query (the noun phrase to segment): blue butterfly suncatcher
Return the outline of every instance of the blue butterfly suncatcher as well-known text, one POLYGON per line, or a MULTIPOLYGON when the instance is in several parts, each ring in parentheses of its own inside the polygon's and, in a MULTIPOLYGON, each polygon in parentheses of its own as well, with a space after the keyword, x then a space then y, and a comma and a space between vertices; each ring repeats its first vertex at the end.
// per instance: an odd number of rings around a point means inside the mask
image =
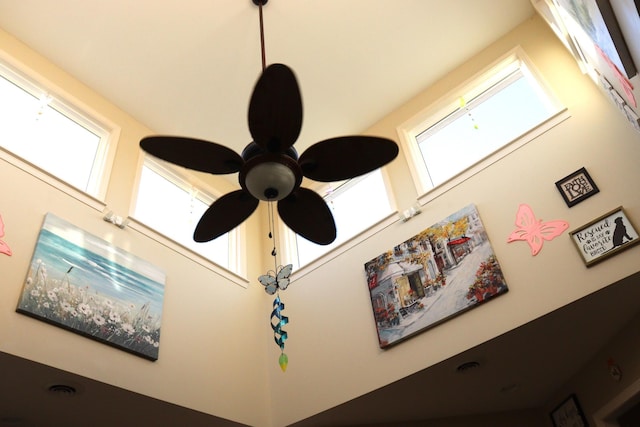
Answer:
POLYGON ((285 290, 288 286, 290 282, 289 276, 290 276, 293 267, 291 263, 283 267, 282 266, 278 267, 277 272, 269 271, 267 274, 259 276, 258 280, 265 288, 265 292, 270 295, 274 295, 278 290, 285 290))

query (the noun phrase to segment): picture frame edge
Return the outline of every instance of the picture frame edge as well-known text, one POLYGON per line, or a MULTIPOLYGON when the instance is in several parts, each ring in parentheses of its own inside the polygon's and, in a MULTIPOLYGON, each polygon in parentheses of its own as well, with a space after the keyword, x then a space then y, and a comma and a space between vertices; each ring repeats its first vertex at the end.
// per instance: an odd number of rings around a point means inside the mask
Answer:
POLYGON ((607 253, 591 260, 586 261, 574 236, 575 234, 611 216, 617 212, 622 212, 629 224, 633 229, 636 235, 638 235, 637 229, 626 213, 623 206, 621 205, 604 214, 572 230, 568 233, 586 267, 588 268, 617 254, 640 242, 640 237, 632 241, 628 242, 617 248, 613 249, 607 253))
POLYGON ((601 191, 587 170, 585 166, 582 167, 560 179, 555 182, 555 185, 558 191, 561 195, 566 205, 570 208, 578 204, 601 191), (581 174, 584 174, 592 188, 590 192, 573 200, 569 200, 566 194, 562 188, 562 184, 574 177, 581 174))

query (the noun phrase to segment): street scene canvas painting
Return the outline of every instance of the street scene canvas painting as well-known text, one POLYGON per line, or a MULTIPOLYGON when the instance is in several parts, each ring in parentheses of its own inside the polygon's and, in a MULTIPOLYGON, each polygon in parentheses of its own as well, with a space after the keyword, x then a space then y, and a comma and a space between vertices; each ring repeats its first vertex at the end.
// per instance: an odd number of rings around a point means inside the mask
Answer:
POLYGON ((165 274, 155 266, 51 214, 47 214, 39 234, 17 309, 21 313, 36 318, 151 360, 158 360, 165 274))
POLYGON ((508 291, 507 285, 501 269, 493 251, 475 205, 469 205, 366 263, 365 269, 380 346, 384 348, 416 334, 508 291))

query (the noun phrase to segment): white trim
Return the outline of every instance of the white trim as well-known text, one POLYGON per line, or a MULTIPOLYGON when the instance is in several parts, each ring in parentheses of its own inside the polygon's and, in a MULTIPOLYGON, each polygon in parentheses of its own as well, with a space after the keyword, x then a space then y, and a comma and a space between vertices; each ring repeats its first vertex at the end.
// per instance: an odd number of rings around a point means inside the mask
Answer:
POLYGON ((588 63, 575 37, 569 33, 557 7, 554 0, 531 0, 531 2, 538 13, 548 25, 571 54, 577 62, 582 73, 587 74, 589 70, 588 63))
MULTIPOLYGON (((390 214, 375 224, 348 240, 342 243, 330 251, 311 262, 301 267, 292 274, 292 282, 303 277, 308 274, 346 252, 354 247, 363 243, 368 239, 390 226, 399 222, 398 217, 398 212, 395 211, 390 214)), ((294 232, 290 232, 291 235, 295 236, 294 232)))
POLYGON ((241 224, 228 232, 228 258, 226 267, 220 266, 210 259, 194 250, 190 249, 148 226, 142 221, 135 218, 135 213, 142 170, 145 165, 151 170, 185 191, 195 190, 200 199, 209 204, 221 196, 221 192, 210 187, 196 177, 183 172, 171 164, 148 155, 140 150, 135 180, 131 197, 129 217, 142 226, 141 230, 150 232, 148 236, 166 245, 172 242, 171 248, 179 252, 184 249, 187 253, 181 253, 191 259, 190 253, 196 254, 198 258, 191 258, 209 269, 210 265, 236 275, 241 278, 245 277, 247 273, 246 252, 240 242, 246 239, 245 225, 241 224), (205 260, 203 264, 199 259, 205 260))
POLYGON ((215 263, 194 251, 152 229, 134 218, 129 217, 128 227, 153 240, 178 254, 195 262, 226 279, 244 288, 248 288, 249 280, 215 263))
POLYGON ((568 110, 564 109, 544 122, 528 132, 522 135, 512 142, 507 144, 495 152, 480 160, 468 168, 457 174, 443 183, 428 190, 417 198, 422 206, 423 205, 439 197, 453 188, 456 187, 491 165, 499 161, 508 155, 524 146, 549 130, 571 117, 568 110))
POLYGON ((595 420, 596 427, 619 427, 619 425, 616 421, 617 416, 618 417, 633 404, 638 402, 640 399, 640 379, 639 378, 608 402, 601 408, 592 415, 594 422, 595 420))
POLYGON ((79 189, 65 182, 48 172, 10 152, 2 147, 0 147, 0 159, 46 184, 55 189, 81 202, 99 212, 104 211, 106 204, 102 201, 79 189))
MULTIPOLYGON (((155 172, 179 187, 185 190, 194 189, 204 196, 203 198, 210 202, 220 197, 224 194, 217 189, 212 187, 192 174, 177 166, 168 162, 144 153, 140 150, 142 154, 139 164, 140 169, 145 165, 155 172), (205 191, 198 190, 203 188, 205 191)), ((139 178, 137 183, 139 185, 139 178)))
POLYGON ((300 265, 300 253, 298 247, 299 243, 298 236, 291 230, 279 222, 279 229, 283 237, 284 245, 279 246, 285 250, 280 251, 285 254, 284 259, 291 260, 295 268, 302 268, 313 263, 318 259, 322 259, 327 255, 332 253, 344 245, 355 239, 355 243, 359 242, 358 237, 387 217, 397 214, 397 208, 387 173, 385 168, 380 168, 365 174, 343 181, 331 183, 323 183, 322 187, 314 186, 316 192, 322 189, 324 193, 320 193, 326 203, 328 204, 335 200, 371 175, 378 172, 384 187, 384 193, 387 198, 388 210, 381 214, 380 218, 368 227, 353 235, 337 236, 336 240, 326 247, 319 254, 315 253, 308 257, 304 260, 311 259, 300 265), (336 188, 332 188, 334 184, 336 188))
POLYGON ((100 138, 87 186, 85 193, 101 200, 105 200, 120 135, 121 128, 86 104, 60 88, 31 69, 10 56, 6 52, 0 51, 0 74, 9 81, 36 97, 44 95, 51 98, 50 107, 56 110, 76 123, 93 133, 100 138))
MULTIPOLYGON (((556 114, 533 130, 541 129, 540 134, 555 125, 554 119, 564 110, 539 72, 520 46, 516 46, 497 60, 436 100, 400 125, 396 129, 403 150, 407 155, 407 162, 421 201, 425 200, 424 196, 438 189, 437 194, 441 193, 443 188, 450 188, 460 183, 459 177, 472 169, 477 173, 480 164, 487 166, 508 153, 504 151, 505 147, 514 145, 514 143, 507 144, 485 158, 477 162, 471 167, 451 178, 444 183, 434 188, 429 184, 431 181, 418 144, 415 139, 428 128, 434 125, 442 119, 444 115, 457 109, 460 98, 471 99, 493 86, 501 79, 513 71, 515 64, 523 64, 519 67, 525 76, 532 77, 549 100, 551 109, 556 110, 556 114), (495 160, 487 162, 492 156, 498 156, 495 160)), ((524 135, 529 135, 533 132, 528 132, 524 135)))

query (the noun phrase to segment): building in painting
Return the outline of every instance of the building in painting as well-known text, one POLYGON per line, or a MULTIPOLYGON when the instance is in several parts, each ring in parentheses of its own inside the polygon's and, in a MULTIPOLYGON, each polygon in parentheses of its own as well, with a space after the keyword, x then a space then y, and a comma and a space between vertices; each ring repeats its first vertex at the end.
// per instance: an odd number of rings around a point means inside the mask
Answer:
POLYGON ((370 278, 369 283, 373 308, 378 326, 390 326, 400 323, 403 317, 414 311, 419 306, 419 300, 425 296, 425 285, 428 281, 427 273, 421 265, 401 261, 391 262, 382 270, 374 273, 375 279, 370 278))

